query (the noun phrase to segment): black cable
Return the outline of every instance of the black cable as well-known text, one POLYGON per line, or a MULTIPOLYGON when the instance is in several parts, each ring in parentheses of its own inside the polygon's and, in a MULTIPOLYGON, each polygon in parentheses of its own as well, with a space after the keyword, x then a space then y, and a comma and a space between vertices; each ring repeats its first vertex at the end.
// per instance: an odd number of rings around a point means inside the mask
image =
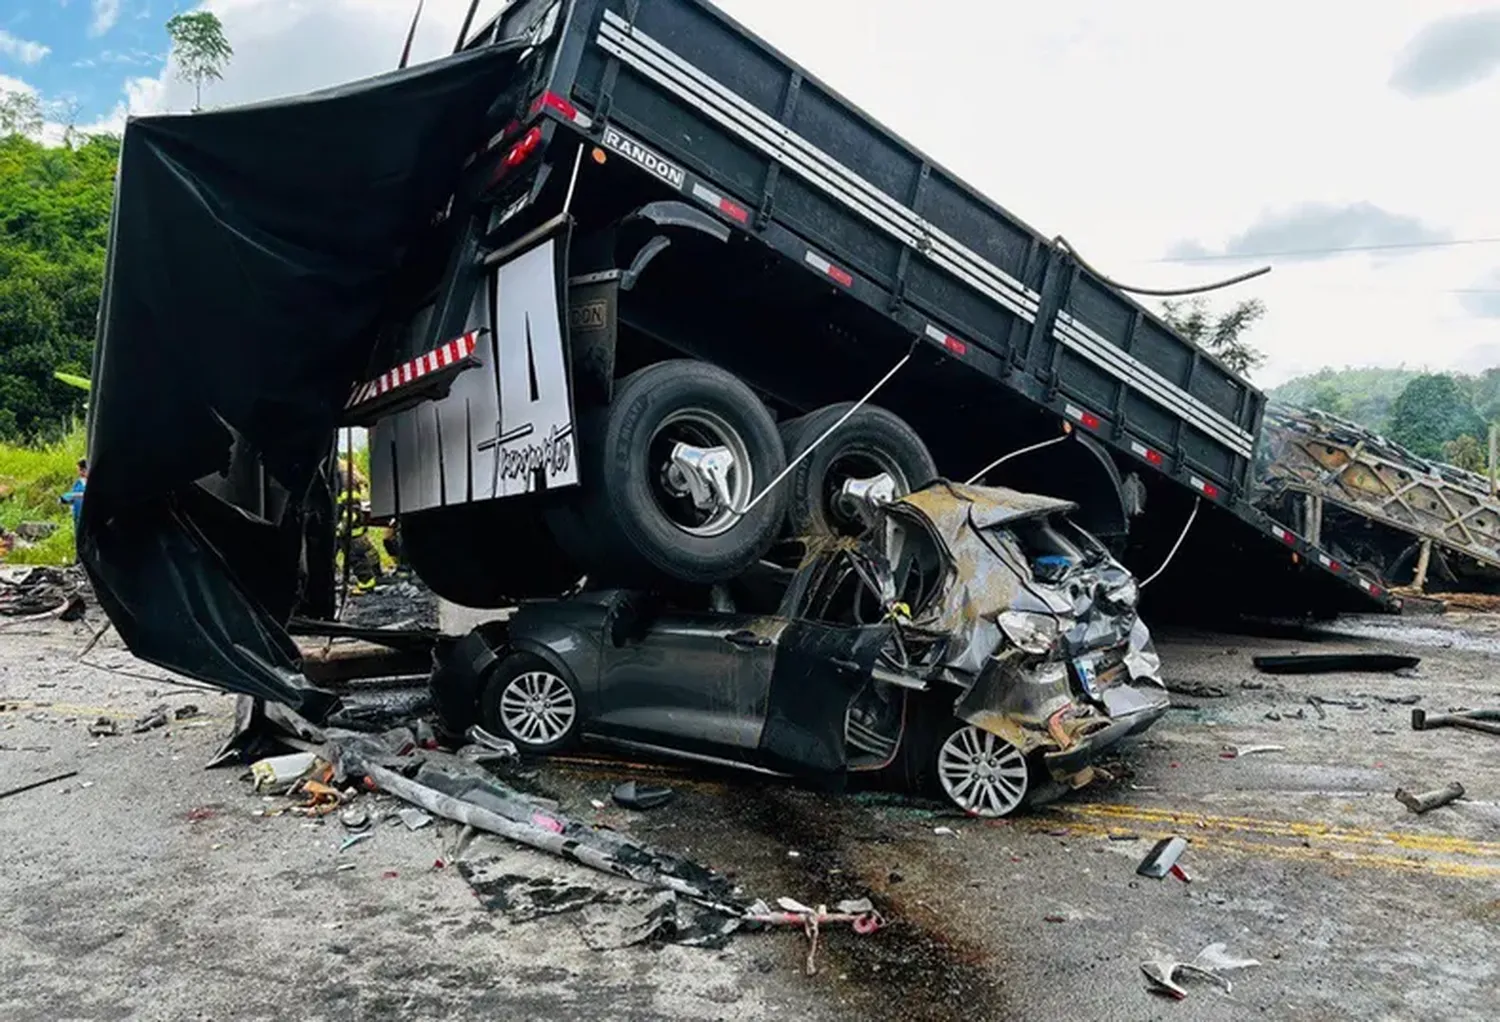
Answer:
POLYGON ((1157 297, 1184 297, 1222 289, 1268 274, 1273 269, 1269 265, 1219 282, 1189 288, 1167 289, 1154 289, 1130 286, 1112 279, 1089 264, 1064 236, 1058 235, 1054 240, 1054 245, 1064 250, 1076 260, 1084 269, 1104 283, 1118 290, 1129 293, 1157 297))
POLYGON ((454 50, 455 54, 462 50, 478 8, 480 0, 471 0, 467 13, 462 23, 454 50))

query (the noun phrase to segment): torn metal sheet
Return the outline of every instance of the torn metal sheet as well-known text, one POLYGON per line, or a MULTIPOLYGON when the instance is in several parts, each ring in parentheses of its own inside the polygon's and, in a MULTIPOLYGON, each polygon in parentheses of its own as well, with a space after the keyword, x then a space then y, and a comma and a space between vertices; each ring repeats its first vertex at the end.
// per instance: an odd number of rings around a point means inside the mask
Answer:
POLYGON ((1148 980, 1149 988, 1179 1000, 1188 997, 1188 991, 1179 984, 1178 979, 1200 978, 1218 985, 1225 994, 1232 994, 1233 983, 1220 973, 1260 966, 1259 960, 1229 955, 1226 943, 1210 943, 1190 961, 1185 962, 1163 957, 1154 958, 1141 964, 1141 970, 1148 980))
MULTIPOLYGON (((742 914, 742 908, 736 905, 728 879, 688 860, 644 846, 614 832, 598 829, 536 806, 534 801, 495 783, 490 787, 500 789, 498 811, 444 793, 382 764, 402 759, 365 736, 330 735, 329 749, 340 777, 365 777, 379 788, 431 813, 601 871, 674 892, 733 915, 742 914)), ((405 766, 420 766, 421 756, 409 757, 405 766)))

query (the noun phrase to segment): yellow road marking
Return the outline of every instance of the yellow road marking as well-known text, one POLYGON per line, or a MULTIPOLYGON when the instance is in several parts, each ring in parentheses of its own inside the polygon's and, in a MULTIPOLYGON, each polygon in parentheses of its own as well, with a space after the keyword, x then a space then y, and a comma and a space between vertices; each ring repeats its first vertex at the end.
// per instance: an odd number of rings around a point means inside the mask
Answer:
POLYGON ((1165 810, 1109 804, 1056 805, 1055 810, 1072 815, 1146 823, 1169 824, 1215 830, 1240 831, 1278 837, 1289 837, 1362 844, 1387 844, 1413 851, 1457 854, 1481 857, 1500 856, 1500 842, 1485 842, 1450 836, 1380 831, 1322 823, 1283 821, 1237 816, 1218 816, 1187 811, 1165 810))
MULTIPOLYGON (((1126 821, 1186 832, 1196 846, 1268 857, 1456 877, 1493 880, 1500 877, 1500 844, 1449 837, 1403 834, 1327 824, 1284 821, 1116 805, 1065 805, 1052 806, 1052 813, 1084 818, 1061 826, 1068 833, 1083 836, 1106 837, 1126 821), (1273 839, 1265 841, 1244 839, 1253 835, 1273 839), (1297 839, 1297 845, 1274 839, 1297 839), (1391 849, 1408 851, 1408 855, 1395 854, 1391 849), (1305 842, 1318 841, 1317 847, 1305 842)), ((1036 819, 1028 829, 1037 830, 1057 825, 1055 820, 1036 819)))
MULTIPOLYGON (((1251 841, 1236 840, 1216 834, 1193 833, 1190 843, 1199 848, 1219 849, 1265 857, 1317 862, 1327 865, 1347 865, 1475 879, 1500 879, 1500 864, 1455 862, 1447 860, 1414 859, 1397 856, 1251 841)), ((1071 835, 1104 838, 1118 829, 1089 823, 1066 823, 1058 828, 1055 821, 1037 821, 1030 829, 1062 829, 1071 835)))

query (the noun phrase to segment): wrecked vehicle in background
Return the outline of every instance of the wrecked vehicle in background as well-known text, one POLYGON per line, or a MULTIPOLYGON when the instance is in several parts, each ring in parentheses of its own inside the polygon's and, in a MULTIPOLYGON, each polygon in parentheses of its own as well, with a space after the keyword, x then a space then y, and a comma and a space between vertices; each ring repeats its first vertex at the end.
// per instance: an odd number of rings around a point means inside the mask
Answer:
POLYGON ((470 670, 438 671, 439 700, 531 752, 546 753, 583 741, 838 784, 849 772, 884 772, 900 782, 942 795, 975 816, 1007 816, 1040 792, 1086 784, 1098 754, 1155 723, 1170 703, 1148 632, 1136 613, 1136 581, 1098 541, 1068 520, 1074 504, 1053 498, 939 481, 885 504, 866 503, 871 527, 862 538, 830 535, 791 542, 733 581, 705 592, 700 605, 633 590, 588 591, 569 599, 529 603, 459 648, 470 670))

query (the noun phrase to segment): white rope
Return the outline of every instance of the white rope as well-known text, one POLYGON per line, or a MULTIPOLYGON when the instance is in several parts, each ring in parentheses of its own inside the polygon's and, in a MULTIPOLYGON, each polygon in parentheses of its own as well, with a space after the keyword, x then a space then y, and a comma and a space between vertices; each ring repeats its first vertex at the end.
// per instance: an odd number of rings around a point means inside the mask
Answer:
POLYGON ((965 485, 973 485, 988 473, 1013 458, 1036 451, 1067 440, 1071 434, 1071 430, 1058 437, 1017 450, 1003 456, 982 469, 972 477, 966 481, 965 485))
POLYGON ((1172 561, 1185 539, 1196 518, 1201 502, 1201 498, 1195 498, 1193 508, 1181 533, 1161 565, 1156 571, 1144 581, 1138 584, 1138 589, 1143 589, 1161 575, 1172 561))
POLYGON ((830 427, 811 445, 788 464, 784 470, 776 477, 742 509, 731 512, 737 519, 747 514, 767 495, 773 490, 804 460, 861 408, 872 399, 879 390, 911 359, 913 352, 909 350, 870 390, 830 427))

